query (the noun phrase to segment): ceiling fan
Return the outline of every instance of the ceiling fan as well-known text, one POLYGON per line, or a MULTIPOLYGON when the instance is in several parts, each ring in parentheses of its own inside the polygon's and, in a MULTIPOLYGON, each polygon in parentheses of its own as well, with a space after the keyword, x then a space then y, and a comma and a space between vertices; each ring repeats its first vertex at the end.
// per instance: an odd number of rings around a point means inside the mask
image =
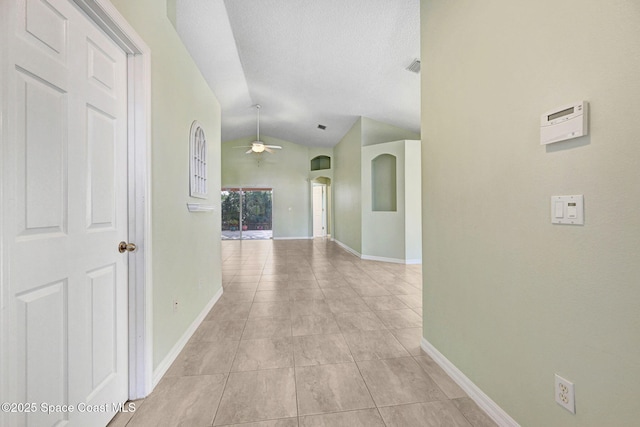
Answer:
POLYGON ((245 154, 255 153, 259 154, 266 151, 271 154, 274 152, 273 149, 282 149, 282 147, 277 145, 267 145, 260 141, 259 124, 260 126, 260 110, 261 106, 257 103, 255 106, 257 110, 257 136, 256 141, 252 142, 252 146, 248 146, 234 147, 237 148, 249 148, 245 154))

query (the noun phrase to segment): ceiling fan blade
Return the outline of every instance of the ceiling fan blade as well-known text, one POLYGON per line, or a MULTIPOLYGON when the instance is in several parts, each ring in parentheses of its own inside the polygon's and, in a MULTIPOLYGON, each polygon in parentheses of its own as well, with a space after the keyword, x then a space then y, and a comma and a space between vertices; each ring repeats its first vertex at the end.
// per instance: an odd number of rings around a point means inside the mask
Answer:
POLYGON ((273 149, 282 149, 282 147, 277 145, 265 145, 265 147, 273 149))
POLYGON ((253 152, 254 151, 250 148, 245 154, 249 154, 253 152))
POLYGON ((231 148, 240 148, 244 149, 251 148, 251 146, 235 146, 231 148))
POLYGON ((273 149, 272 151, 269 147, 268 149, 266 145, 264 150, 269 153, 272 154, 273 154, 273 149))

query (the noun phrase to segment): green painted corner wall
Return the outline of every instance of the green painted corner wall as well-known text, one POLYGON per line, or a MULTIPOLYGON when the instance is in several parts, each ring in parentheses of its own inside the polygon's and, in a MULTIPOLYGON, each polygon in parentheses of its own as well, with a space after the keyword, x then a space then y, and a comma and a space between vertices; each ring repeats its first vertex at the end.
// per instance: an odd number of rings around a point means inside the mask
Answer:
POLYGON ((362 118, 359 118, 338 144, 334 148, 334 173, 335 181, 333 187, 334 215, 333 230, 335 239, 359 253, 362 251, 362 228, 361 205, 361 157, 362 135, 362 118))
POLYGON ((175 28, 176 27, 177 11, 177 0, 166 0, 166 15, 169 20, 175 28))
POLYGON ((362 172, 361 176, 362 188, 362 255, 384 258, 398 262, 420 263, 422 255, 421 208, 421 171, 420 140, 402 140, 362 147, 362 172), (396 211, 373 211, 373 200, 377 191, 374 176, 373 160, 379 159, 381 155, 394 155, 396 180, 396 187, 393 195, 396 199, 396 211))
POLYGON ((151 157, 152 229, 153 367, 157 368, 206 305, 221 288, 220 217, 220 131, 221 115, 220 105, 198 70, 167 17, 166 2, 150 0, 112 0, 113 4, 148 45, 151 51, 151 127, 152 149, 151 157), (191 123, 197 119, 205 131, 208 143, 209 189, 209 200, 189 198, 189 138, 191 123), (213 214, 188 213, 186 204, 189 200, 215 205, 216 209, 213 214), (179 302, 178 312, 173 312, 173 299, 179 302))
POLYGON ((401 140, 420 140, 420 134, 392 125, 385 123, 366 117, 361 117, 361 124, 362 133, 361 138, 361 145, 366 146, 389 142, 401 140))
POLYGON ((405 261, 413 263, 422 263, 422 188, 421 175, 422 171, 421 166, 421 140, 407 140, 404 145, 405 167, 405 231, 405 261))
MULTIPOLYGON (((420 135, 410 131, 365 117, 359 117, 351 128, 334 148, 335 161, 333 194, 334 206, 333 238, 357 252, 363 255, 363 234, 369 230, 363 231, 363 184, 362 174, 363 166, 363 147, 368 147, 380 144, 403 140, 414 140, 419 139, 420 135)), ((373 241, 380 241, 379 236, 366 236, 364 240, 373 241)), ((394 250, 394 254, 403 254, 397 259, 405 259, 405 250, 394 250)), ((410 241, 415 242, 416 238, 421 240, 421 234, 418 230, 417 236, 412 237, 410 241)), ((417 177, 421 172, 411 169, 417 177)), ((417 249, 410 251, 415 254, 422 251, 417 249)), ((403 219, 401 228, 403 233, 405 228, 403 219)))
POLYGON ((637 399, 640 394, 640 187, 640 146, 637 119, 640 115, 640 8, 636 0, 622 0, 605 3, 594 0, 541 0, 533 2, 421 0, 423 227, 424 337, 522 426, 637 426, 640 415, 637 399), (546 146, 539 145, 540 114, 555 107, 583 99, 590 103, 590 130, 587 136, 546 146), (550 196, 583 194, 585 199, 585 226, 551 225, 550 196), (554 372, 575 383, 577 412, 574 416, 554 402, 554 372))

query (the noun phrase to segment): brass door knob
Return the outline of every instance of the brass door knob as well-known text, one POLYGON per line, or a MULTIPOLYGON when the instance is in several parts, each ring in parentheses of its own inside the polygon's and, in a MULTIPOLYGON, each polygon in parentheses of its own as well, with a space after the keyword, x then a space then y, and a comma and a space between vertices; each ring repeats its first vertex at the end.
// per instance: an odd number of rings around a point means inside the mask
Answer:
POLYGON ((118 249, 120 253, 129 252, 134 252, 137 248, 136 244, 131 243, 127 243, 123 241, 121 241, 118 246, 118 249))

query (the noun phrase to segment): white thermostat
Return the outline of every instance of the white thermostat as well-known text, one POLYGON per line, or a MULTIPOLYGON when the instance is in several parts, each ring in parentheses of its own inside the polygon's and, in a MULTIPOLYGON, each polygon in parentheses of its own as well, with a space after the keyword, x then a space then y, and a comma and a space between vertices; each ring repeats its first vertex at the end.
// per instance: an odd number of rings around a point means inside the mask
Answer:
POLYGON ((547 112, 541 116, 540 144, 543 145, 562 141, 586 135, 588 134, 588 103, 584 101, 562 106, 547 112))

